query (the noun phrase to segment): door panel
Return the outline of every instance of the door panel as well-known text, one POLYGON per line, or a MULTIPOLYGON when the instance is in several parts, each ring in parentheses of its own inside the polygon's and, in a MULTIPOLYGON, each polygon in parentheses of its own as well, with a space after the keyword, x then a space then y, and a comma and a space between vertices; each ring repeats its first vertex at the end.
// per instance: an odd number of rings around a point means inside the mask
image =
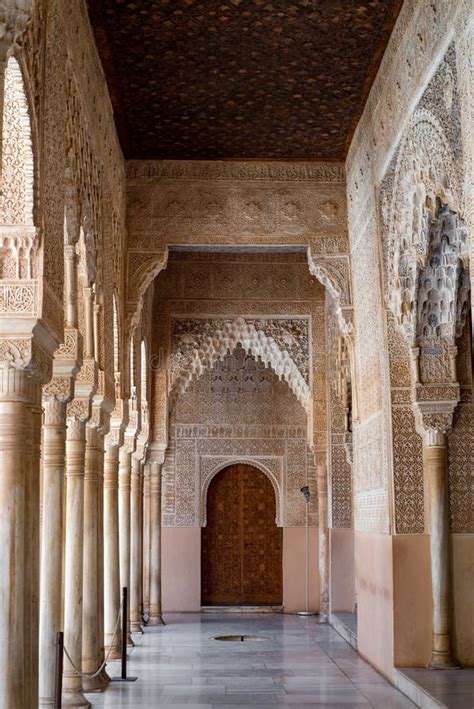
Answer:
POLYGON ((275 525, 276 512, 274 490, 268 478, 260 471, 252 466, 240 464, 228 467, 216 475, 209 487, 207 501, 207 526, 202 529, 201 562, 202 605, 280 605, 282 601, 282 530, 275 525))

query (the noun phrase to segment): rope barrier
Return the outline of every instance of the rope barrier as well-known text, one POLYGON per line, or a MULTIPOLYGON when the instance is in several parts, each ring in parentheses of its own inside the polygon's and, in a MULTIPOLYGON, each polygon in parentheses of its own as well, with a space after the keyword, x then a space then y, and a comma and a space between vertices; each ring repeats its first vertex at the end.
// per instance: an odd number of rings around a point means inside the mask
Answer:
POLYGON ((64 644, 64 653, 73 669, 76 674, 84 678, 93 679, 101 673, 105 667, 108 661, 111 652, 113 648, 120 622, 121 613, 122 607, 122 603, 121 601, 118 613, 113 636, 109 647, 108 652, 104 660, 100 666, 96 671, 92 672, 83 672, 77 667, 69 654, 67 649, 64 644))

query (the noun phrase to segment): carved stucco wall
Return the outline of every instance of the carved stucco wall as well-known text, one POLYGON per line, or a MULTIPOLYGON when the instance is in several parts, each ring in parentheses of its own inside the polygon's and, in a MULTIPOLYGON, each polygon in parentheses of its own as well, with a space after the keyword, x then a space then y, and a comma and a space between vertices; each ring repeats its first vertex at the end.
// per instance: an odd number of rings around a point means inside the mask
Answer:
MULTIPOLYGON (((152 422, 152 446, 160 441, 168 445, 163 471, 163 522, 170 526, 193 526, 205 523, 205 492, 212 476, 226 464, 246 460, 260 467, 271 479, 277 494, 278 525, 297 526, 304 523, 304 504, 299 490, 307 478, 316 496, 316 473, 312 454, 308 447, 308 439, 313 430, 318 450, 324 450, 326 440, 325 337, 324 290, 309 272, 305 254, 264 254, 172 253, 167 269, 155 280, 154 324, 153 332, 156 363, 153 392, 156 412, 152 422), (243 338, 236 343, 224 342, 226 349, 216 361, 204 361, 204 369, 194 372, 194 378, 173 402, 169 426, 165 421, 167 406, 164 400, 171 391, 179 370, 188 368, 192 353, 202 347, 202 342, 236 321, 242 321, 286 351, 307 386, 316 392, 317 403, 310 409, 311 431, 307 413, 285 380, 285 372, 277 377, 274 360, 256 357, 251 342, 243 338)), ((311 523, 316 524, 316 499, 314 495, 310 517, 311 523)))
POLYGON ((329 431, 328 460, 328 485, 330 500, 329 525, 333 528, 353 528, 352 453, 352 414, 350 362, 348 348, 339 328, 332 298, 327 293, 326 300, 327 347, 328 427, 329 431))
MULTIPOLYGON (((394 294, 385 292, 382 285, 383 265, 379 258, 382 236, 381 206, 387 201, 382 192, 384 177, 391 174, 391 160, 397 161, 398 147, 407 144, 416 160, 411 166, 421 170, 420 177, 436 180, 446 193, 456 194, 455 206, 472 234, 473 210, 469 186, 472 182, 473 154, 472 127, 472 81, 468 60, 472 47, 472 9, 468 2, 443 1, 419 2, 407 0, 403 6, 351 146, 346 164, 348 199, 349 234, 354 295, 355 347, 359 417, 354 429, 355 526, 360 530, 382 532, 420 532, 424 529, 420 439, 414 428, 414 421, 409 402, 410 366, 408 349, 403 335, 396 331, 391 314, 384 304, 394 294), (445 141, 440 143, 433 128, 444 124, 445 141), (434 116, 430 123, 427 112, 434 116)), ((397 194, 398 209, 405 210, 411 187, 404 196, 397 194)), ((463 444, 469 457, 468 436, 463 444)), ((409 181, 399 183, 405 187, 417 184, 409 181)), ((471 238, 471 276, 472 280, 472 242, 471 238)), ((399 232, 400 241, 406 235, 399 232)))
POLYGON ((342 164, 330 163, 183 161, 127 161, 127 217, 128 249, 127 253, 128 317, 132 322, 140 311, 142 295, 150 282, 166 265, 168 246, 178 244, 213 245, 217 246, 232 245, 302 245, 310 248, 310 260, 320 259, 320 275, 324 273, 336 291, 342 293, 343 305, 350 305, 349 275, 345 178, 342 164))
MULTIPOLYGON (((286 526, 296 526, 304 523, 304 503, 299 489, 307 482, 307 464, 308 450, 306 441, 307 425, 305 412, 285 382, 280 380, 275 373, 238 346, 233 353, 227 355, 208 370, 180 396, 171 414, 170 447, 163 468, 163 505, 164 523, 169 526, 192 526, 205 523, 205 508, 207 488, 213 475, 226 464, 246 461, 261 467, 272 480, 277 497, 277 523, 286 526)), ((316 478, 313 473, 309 482, 315 493, 316 478)), ((313 503, 312 519, 316 509, 313 503)))
MULTIPOLYGON (((7 224, 1 228, 2 241, 7 244, 12 236, 11 226, 26 200, 36 228, 34 248, 30 252, 31 263, 26 270, 20 269, 19 278, 2 283, 1 315, 16 320, 13 338, 2 343, 2 356, 15 360, 17 367, 28 361, 28 339, 18 340, 23 327, 27 338, 32 316, 39 317, 56 343, 60 344, 64 338, 64 244, 77 242, 81 225, 86 227, 94 237, 95 284, 100 311, 99 317, 98 392, 112 401, 114 397, 112 292, 116 292, 120 313, 123 313, 123 260, 125 233, 125 185, 123 160, 115 129, 110 101, 83 1, 73 0, 65 4, 56 0, 47 3, 39 0, 30 9, 28 2, 23 4, 24 15, 21 24, 24 31, 20 41, 10 51, 18 62, 26 94, 26 101, 20 112, 22 121, 29 119, 34 163, 29 169, 33 177, 33 190, 27 191, 17 183, 15 193, 9 190, 7 210, 7 224), (68 232, 65 238, 65 212, 68 216, 68 232), (114 258, 103 258, 106 252, 114 258)), ((51 372, 43 351, 32 355, 44 372, 43 381, 51 372)), ((26 245, 32 234, 15 234, 26 245)), ((68 346, 70 350, 72 334, 68 332, 68 346)), ((79 350, 77 338, 71 350, 79 350)), ((86 380, 88 376, 85 369, 80 376, 86 380)), ((11 173, 7 155, 6 169, 11 173)), ((34 341, 42 339, 35 333, 34 341)), ((21 218, 20 225, 29 223, 21 218)))
MULTIPOLYGON (((390 371, 394 482, 395 530, 402 533, 424 532, 424 506, 421 438, 416 429, 412 404, 412 370, 410 344, 420 345, 420 380, 425 386, 423 396, 435 400, 446 400, 457 397, 450 371, 449 349, 437 336, 438 331, 453 345, 466 325, 469 283, 467 264, 468 233, 460 217, 443 216, 443 208, 436 207, 436 200, 441 200, 463 214, 462 192, 463 158, 460 117, 460 101, 455 46, 451 43, 427 86, 406 127, 380 187, 384 277, 390 371), (429 260, 429 249, 441 243, 446 239, 445 254, 441 259, 429 260), (440 264, 433 270, 434 261, 440 264)), ((473 456, 472 437, 468 432, 470 422, 473 430, 471 382, 464 366, 464 381, 461 400, 450 439, 450 489, 454 494, 450 495, 452 528, 472 531, 472 517, 465 513, 472 498, 472 486, 462 467, 468 469, 473 456), (462 445, 465 463, 455 462, 460 440, 456 427, 466 431, 462 445)))

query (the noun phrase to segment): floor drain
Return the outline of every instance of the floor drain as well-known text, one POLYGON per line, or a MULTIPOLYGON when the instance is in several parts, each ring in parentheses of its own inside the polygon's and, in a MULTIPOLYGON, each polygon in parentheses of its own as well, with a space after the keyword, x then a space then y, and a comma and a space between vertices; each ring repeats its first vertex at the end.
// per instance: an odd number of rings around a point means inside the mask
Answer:
POLYGON ((235 642, 258 641, 264 641, 269 639, 261 636, 251 635, 223 635, 221 636, 215 636, 214 640, 223 641, 235 642))

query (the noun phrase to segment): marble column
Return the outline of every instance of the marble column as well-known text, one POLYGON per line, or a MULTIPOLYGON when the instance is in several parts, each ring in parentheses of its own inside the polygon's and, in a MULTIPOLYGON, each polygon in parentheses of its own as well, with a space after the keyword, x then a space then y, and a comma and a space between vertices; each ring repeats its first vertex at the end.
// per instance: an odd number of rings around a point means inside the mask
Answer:
MULTIPOLYGON (((120 561, 120 588, 127 587, 129 600, 130 598, 130 503, 131 481, 131 462, 132 454, 127 450, 126 446, 122 446, 120 450, 119 459, 119 539, 120 561)), ((130 633, 130 602, 129 605, 129 611, 127 641, 128 646, 133 644, 130 633)))
POLYGON ((320 599, 319 623, 327 623, 329 616, 329 541, 328 518, 328 500, 327 467, 325 462, 318 464, 317 468, 318 480, 318 533, 319 555, 319 577, 320 599))
POLYGON ((37 409, 40 404, 40 388, 33 381, 25 370, 12 368, 7 365, 0 370, 0 565, 2 572, 0 583, 0 706, 15 709, 24 709, 38 693, 37 667, 31 666, 32 657, 31 638, 38 635, 37 617, 34 606, 39 596, 39 581, 35 559, 32 567, 28 567, 29 556, 39 544, 37 522, 39 518, 39 489, 34 477, 38 472, 39 461, 33 460, 39 453, 36 439, 37 435, 36 424, 32 419, 31 409, 37 409), (33 514, 32 526, 29 523, 28 514, 33 514))
MULTIPOLYGON (((88 424, 86 429, 85 467, 84 482, 84 538, 83 561, 83 616, 82 639, 82 672, 87 673, 94 673, 100 665, 99 614, 99 581, 98 577, 99 563, 99 500, 98 487, 99 465, 99 436, 96 426, 88 424)), ((103 690, 107 683, 100 673, 95 678, 83 678, 83 690, 89 692, 103 690)))
MULTIPOLYGON (((65 554, 64 613, 64 645, 77 668, 81 668, 82 664, 83 595, 84 510, 84 483, 86 428, 86 421, 71 415, 67 422, 66 451, 66 521, 65 554)), ((63 678, 63 706, 89 707, 90 703, 84 698, 82 679, 65 656, 63 678)))
POLYGON ((162 618, 161 599, 161 464, 152 461, 150 475, 150 584, 149 616, 148 625, 161 625, 165 623, 162 618))
POLYGON ((143 491, 144 469, 144 464, 142 460, 140 463, 139 487, 138 494, 138 526, 139 530, 138 547, 138 555, 139 559, 138 566, 138 605, 140 624, 142 624, 143 614, 143 491))
MULTIPOLYGON (((104 435, 99 431, 98 440, 97 458, 98 462, 98 551, 97 555, 98 617, 99 665, 101 665, 105 659, 104 624, 104 435)), ((105 686, 111 681, 105 667, 100 674, 105 686)))
POLYGON ((31 439, 31 445, 27 448, 28 468, 25 507, 27 526, 26 546, 25 551, 26 573, 25 593, 26 633, 24 638, 28 676, 25 686, 27 703, 34 707, 38 707, 38 689, 39 655, 38 651, 39 615, 40 552, 40 503, 41 433, 42 423, 41 388, 38 387, 35 397, 35 402, 29 409, 29 427, 31 439))
POLYGON ((136 457, 132 457, 131 484, 130 521, 130 615, 131 632, 142 633, 140 610, 141 580, 142 567, 141 550, 141 540, 142 536, 141 521, 141 466, 140 462, 136 457))
POLYGON ((104 634, 105 650, 111 660, 120 658, 120 632, 113 638, 120 606, 120 573, 119 550, 118 484, 119 445, 111 444, 106 447, 104 466, 104 497, 103 504, 104 526, 104 634))
POLYGON ((449 514, 448 503, 447 460, 446 434, 438 431, 425 432, 423 458, 425 483, 427 488, 429 512, 433 613, 432 646, 431 656, 428 667, 435 669, 443 669, 456 666, 452 645, 452 624, 450 558, 449 514))
POLYGON ((143 523, 142 527, 143 531, 142 542, 143 567, 142 578, 142 592, 143 620, 148 623, 150 608, 150 472, 151 464, 145 463, 143 471, 143 502, 142 515, 143 523))
POLYGON ((43 477, 41 547, 39 651, 39 706, 53 706, 54 700, 56 646, 56 633, 62 629, 62 593, 63 563, 63 528, 66 422, 66 403, 53 396, 48 396, 43 398, 44 408, 42 473, 43 477))

